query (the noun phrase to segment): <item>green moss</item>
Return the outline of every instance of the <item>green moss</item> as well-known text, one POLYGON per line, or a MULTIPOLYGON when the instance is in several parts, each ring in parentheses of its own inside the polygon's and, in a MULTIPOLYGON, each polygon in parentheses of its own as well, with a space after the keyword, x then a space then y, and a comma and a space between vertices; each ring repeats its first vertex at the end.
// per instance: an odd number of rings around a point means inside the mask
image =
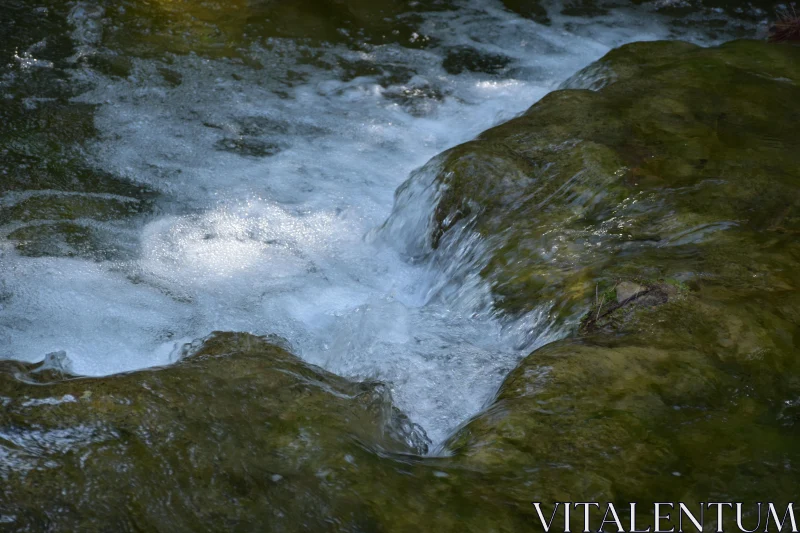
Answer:
POLYGON ((360 470, 380 461, 375 453, 421 452, 423 444, 405 418, 389 404, 385 387, 377 383, 353 383, 306 365, 266 339, 246 335, 216 334, 192 355, 170 368, 104 378, 81 378, 50 382, 33 367, 5 362, 1 374, 4 406, 0 420, 5 454, 0 502, 19 528, 49 524, 51 510, 58 509, 58 529, 98 531, 133 520, 146 530, 172 523, 181 530, 204 529, 211 523, 285 522, 293 527, 324 527, 325 507, 338 502, 342 519, 358 522, 361 512, 352 494, 337 495, 337 485, 357 479, 360 470))
POLYGON ((672 278, 668 278, 664 280, 664 283, 668 284, 675 288, 679 291, 684 292, 688 292, 690 289, 688 285, 682 281, 672 278))
POLYGON ((195 53, 209 57, 249 59, 247 51, 255 43, 268 45, 271 38, 290 38, 317 44, 332 42, 355 46, 395 43, 415 48, 427 46, 430 42, 429 37, 416 35, 420 20, 414 13, 425 11, 449 9, 452 3, 441 0, 426 0, 422 2, 408 2, 404 0, 367 1, 363 0, 305 0, 290 2, 207 1, 203 3, 161 0, 147 2, 115 0, 105 7, 111 21, 103 35, 104 44, 115 50, 139 56, 162 57, 169 53, 182 54, 195 53))
POLYGON ((531 500, 643 502, 700 500, 760 501, 765 495, 790 502, 799 475, 794 467, 797 457, 794 403, 800 392, 795 342, 800 334, 800 276, 792 265, 800 258, 796 223, 800 214, 800 143, 795 124, 800 112, 800 49, 753 42, 735 42, 709 50, 682 43, 637 43, 612 51, 600 62, 615 75, 600 91, 565 90, 548 95, 523 116, 482 134, 476 142, 452 150, 439 179, 444 189, 436 220, 449 221, 467 206, 479 232, 501 244, 492 248, 483 276, 492 283, 499 311, 516 315, 553 300, 552 321, 583 315, 580 335, 544 347, 527 357, 502 385, 495 403, 449 441, 457 462, 530 484, 531 500), (627 279, 646 288, 632 299, 619 303, 614 288, 627 279))
MULTIPOLYGON (((485 132, 475 141, 449 151, 440 179, 445 191, 437 208, 434 241, 456 221, 473 214, 478 232, 499 241, 483 273, 496 291, 499 310, 514 314, 525 312, 542 302, 555 301, 554 312, 562 317, 577 313, 594 295, 597 282, 611 284, 617 279, 689 279, 711 271, 711 255, 698 252, 728 234, 741 242, 725 246, 739 257, 751 249, 749 232, 796 232, 800 143, 794 127, 800 99, 796 49, 755 42, 736 42, 708 50, 684 43, 657 42, 629 45, 611 52, 600 61, 615 74, 616 81, 599 91, 569 90, 553 92, 519 118, 485 132)), ((715 266, 729 272, 738 261, 715 266)))

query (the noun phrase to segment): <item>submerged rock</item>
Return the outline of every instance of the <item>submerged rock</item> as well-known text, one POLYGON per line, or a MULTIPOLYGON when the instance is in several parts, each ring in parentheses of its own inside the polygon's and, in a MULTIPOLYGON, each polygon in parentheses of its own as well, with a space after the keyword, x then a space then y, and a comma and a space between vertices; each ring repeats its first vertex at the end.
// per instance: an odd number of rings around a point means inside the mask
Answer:
POLYGON ((123 49, 129 54, 151 56, 166 52, 182 54, 195 53, 213 57, 247 57, 246 50, 255 43, 274 44, 274 39, 297 39, 312 43, 333 42, 356 46, 396 43, 413 48, 425 47, 431 39, 418 33, 419 12, 452 9, 450 0, 427 0, 412 2, 401 0, 303 0, 292 2, 207 1, 200 4, 165 1, 114 0, 105 5, 105 14, 112 20, 102 38, 104 44, 114 49, 123 49))
POLYGON ((470 47, 460 46, 448 50, 447 54, 443 61, 442 66, 447 73, 455 75, 460 74, 465 71, 483 73, 497 75, 512 62, 511 58, 501 55, 485 53, 470 47))
POLYGON ((13 1, 9 7, 29 14, 32 19, 23 24, 11 24, 11 33, 4 45, 23 51, 19 63, 0 64, 0 76, 4 81, 4 96, 0 100, 0 120, 3 126, 0 136, 0 240, 10 239, 22 255, 76 256, 99 260, 129 258, 138 243, 132 242, 123 226, 133 218, 151 213, 158 194, 150 187, 98 169, 88 160, 86 146, 95 140, 98 134, 94 122, 96 106, 73 100, 85 87, 78 83, 65 83, 73 74, 76 46, 65 34, 71 29, 68 20, 69 5, 61 3, 32 10, 30 6, 13 1), (29 66, 47 62, 46 66, 29 66))
POLYGON ((628 281, 625 281, 618 284, 615 289, 616 300, 618 304, 622 304, 639 295, 647 290, 647 288, 639 284, 628 281))
POLYGON ((550 21, 546 7, 540 2, 533 0, 503 0, 502 2, 505 8, 523 17, 531 19, 542 24, 548 24, 550 21))

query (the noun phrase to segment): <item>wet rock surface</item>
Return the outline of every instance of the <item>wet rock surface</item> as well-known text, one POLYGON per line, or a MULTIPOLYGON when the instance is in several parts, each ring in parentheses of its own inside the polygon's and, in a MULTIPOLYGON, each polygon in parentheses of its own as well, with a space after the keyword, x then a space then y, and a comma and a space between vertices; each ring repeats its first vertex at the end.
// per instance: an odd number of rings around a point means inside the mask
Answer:
POLYGON ((362 505, 346 487, 352 485, 361 470, 380 462, 379 455, 422 454, 428 449, 425 434, 392 407, 386 388, 380 383, 353 383, 305 364, 267 339, 241 334, 217 333, 197 347, 186 347, 187 356, 168 368, 101 378, 75 378, 63 373, 65 354, 55 354, 42 366, 2 362, 0 426, 1 473, 0 508, 15 530, 103 531, 107 530, 158 529, 168 524, 195 531, 271 523, 275 530, 325 529, 326 507, 352 525, 368 520, 359 509, 362 505))
POLYGON ((435 163, 444 165, 437 178, 443 194, 435 209, 434 247, 445 233, 464 221, 494 244, 483 275, 493 283, 501 311, 523 313, 539 302, 552 300, 557 313, 575 314, 602 281, 608 288, 618 280, 672 278, 683 281, 708 277, 738 285, 745 283, 743 268, 785 277, 781 269, 765 270, 753 251, 792 234, 797 202, 797 138, 785 118, 797 116, 797 48, 742 41, 707 50, 682 43, 638 43, 618 49, 599 62, 611 83, 599 91, 569 90, 553 92, 519 118, 485 132, 477 140, 455 148, 435 163))
POLYGON ((4 124, 0 136, 0 236, 9 239, 22 254, 33 256, 46 255, 89 258, 95 260, 126 258, 131 255, 135 246, 125 235, 120 222, 152 213, 157 194, 149 187, 99 169, 87 160, 87 145, 98 136, 93 120, 96 106, 73 101, 86 87, 82 84, 68 82, 80 53, 77 47, 68 37, 70 7, 64 4, 41 2, 30 5, 12 1, 8 6, 11 22, 1 30, 6 32, 2 45, 13 49, 2 49, 4 61, 0 65, 0 85, 4 93, 0 103, 0 120, 4 124))
POLYGON ((800 252, 794 236, 800 202, 799 139, 785 119, 799 116, 799 49, 754 42, 733 42, 717 48, 703 49, 679 43, 639 43, 613 50, 600 64, 613 76, 600 91, 568 90, 552 93, 519 118, 498 127, 446 155, 439 178, 442 192, 434 217, 439 223, 431 242, 440 242, 464 223, 494 243, 482 274, 493 283, 502 313, 525 313, 544 300, 553 301, 553 319, 581 316, 580 335, 534 351, 505 381, 494 404, 448 442, 458 460, 516 477, 520 486, 528 482, 541 499, 607 501, 706 501, 710 496, 726 501, 757 501, 766 495, 790 502, 797 477, 796 427, 786 408, 798 395, 796 347, 800 310, 794 264, 800 252))
MULTIPOLYGON (((536 528, 531 501, 709 501, 792 500, 797 486, 800 310, 797 233, 800 229, 799 55, 796 47, 741 41, 707 49, 680 42, 637 43, 615 50, 520 116, 435 159, 433 229, 415 241, 429 256, 466 236, 481 244, 457 259, 490 283, 499 317, 519 317, 545 306, 552 322, 575 333, 528 355, 506 378, 491 405, 459 430, 438 450, 392 402, 388 383, 349 381, 302 362, 283 348, 280 339, 222 332, 190 347, 173 366, 100 378, 72 377, 68 352, 52 351, 42 366, 0 361, 0 527, 15 531, 518 531, 536 528)), ((403 2, 325 2, 226 4, 230 16, 219 19, 220 3, 185 4, 158 2, 109 2, 104 11, 85 13, 85 41, 103 45, 86 57, 67 39, 40 39, 64 31, 67 9, 46 1, 31 13, 18 1, 12 7, 41 24, 13 61, 14 80, 0 106, 3 120, 0 230, 18 255, 78 257, 105 263, 135 257, 136 239, 121 238, 125 224, 156 212, 160 194, 86 162, 86 146, 95 139, 94 106, 79 103, 64 78, 85 66, 117 80, 139 75, 138 59, 158 55, 158 91, 182 87, 188 80, 169 67, 172 55, 191 54, 262 68, 246 50, 285 38, 341 43, 362 50, 389 42, 420 48, 436 45, 436 39, 418 33, 413 7, 403 2), (103 18, 106 30, 91 36, 92 21, 103 18)), ((371 75, 410 113, 424 117, 449 96, 402 66, 378 65, 370 59, 337 64, 347 81, 371 75)), ((260 140, 262 133, 304 127, 258 116, 205 125, 225 132, 215 151, 257 159, 279 157, 285 147, 260 140)), ((502 56, 455 48, 433 62, 447 73, 495 76, 514 65, 502 56)), ((507 0, 505 8, 547 25, 552 17, 605 17, 609 6, 592 2, 566 2, 560 8, 507 0)), ((761 20, 765 7, 708 4, 702 8, 741 9, 742 19, 761 20)), ((663 2, 655 11, 680 15, 689 3, 663 2)), ((0 307, 21 297, 0 281, 0 307)), ((450 10, 448 2, 426 2, 419 9, 450 10)), ((307 63, 322 60, 308 50, 307 63)))

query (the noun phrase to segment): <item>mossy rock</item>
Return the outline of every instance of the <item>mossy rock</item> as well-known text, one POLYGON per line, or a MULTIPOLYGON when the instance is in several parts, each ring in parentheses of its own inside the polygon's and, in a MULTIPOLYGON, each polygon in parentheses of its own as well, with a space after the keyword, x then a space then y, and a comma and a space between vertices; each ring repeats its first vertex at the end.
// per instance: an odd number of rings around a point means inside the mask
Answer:
POLYGON ((57 370, 9 362, 2 362, 0 432, 4 459, 0 465, 0 503, 5 521, 11 520, 17 530, 102 531, 135 527, 152 530, 173 524, 181 531, 233 528, 260 523, 272 530, 323 530, 332 505, 339 519, 363 529, 370 518, 359 510, 363 506, 346 487, 382 455, 424 453, 426 444, 423 434, 391 405, 386 387, 379 383, 353 383, 305 364, 268 339, 244 334, 218 333, 172 367, 101 378, 59 378, 57 370))
MULTIPOLYGON (((721 302, 712 291, 681 292, 675 287, 668 297, 646 305, 617 308, 617 319, 603 318, 584 335, 552 343, 528 356, 505 380, 493 405, 465 426, 447 445, 455 454, 453 461, 501 475, 531 487, 526 494, 518 492, 519 506, 527 499, 544 502, 565 501, 636 502, 646 509, 656 502, 741 501, 755 504, 768 496, 784 505, 793 500, 795 488, 800 480, 796 399, 800 393, 800 363, 796 356, 800 298, 784 294, 780 309, 771 304, 769 296, 752 294, 731 300, 730 292, 721 302)), ((657 285, 638 296, 664 295, 665 285, 657 285)), ((747 516, 748 523, 757 521, 756 516, 747 516)))
MULTIPOLYGON (((599 283, 634 277, 684 280, 727 276, 727 283, 747 283, 745 272, 752 269, 781 278, 792 277, 778 265, 754 264, 753 251, 771 242, 783 241, 792 248, 790 237, 800 230, 800 140, 795 125, 800 115, 800 51, 796 48, 743 40, 708 49, 680 42, 635 43, 613 51, 599 62, 610 79, 601 91, 564 90, 551 93, 518 118, 483 133, 475 141, 456 147, 435 162, 443 167, 437 179, 442 192, 436 208, 432 241, 435 247, 442 234, 462 220, 475 217, 474 230, 497 242, 482 275, 493 285, 499 311, 520 315, 543 302, 553 301, 555 311, 564 318, 579 315, 599 283)), ((782 264, 787 254, 769 257, 782 264)))
POLYGON ((154 1, 113 1, 105 9, 112 22, 103 36, 104 44, 114 50, 146 57, 160 57, 170 53, 182 54, 195 53, 210 57, 235 57, 247 60, 247 50, 254 43, 267 44, 273 38, 289 38, 316 44, 332 42, 355 46, 395 43, 410 47, 423 47, 429 44, 429 38, 415 34, 420 20, 417 12, 451 9, 451 2, 443 0, 426 0, 418 3, 405 0, 305 0, 294 2, 251 2, 240 0, 231 2, 209 1, 200 3, 158 0, 154 1))
POLYGON ((44 194, 30 197, 20 201, 10 208, 0 213, 0 225, 15 221, 26 222, 36 220, 72 220, 82 218, 91 218, 104 221, 117 219, 141 213, 142 209, 142 202, 134 198, 79 195, 50 195, 44 194))
POLYGON ((684 43, 658 42, 627 45, 610 53, 589 70, 609 76, 598 91, 569 89, 550 94, 518 118, 490 130, 431 162, 439 192, 429 241, 434 248, 465 224, 484 238, 488 255, 481 275, 492 285, 499 313, 516 317, 550 301, 552 322, 572 327, 573 335, 533 352, 504 381, 493 404, 449 440, 453 463, 487 472, 490 479, 512 480, 508 495, 521 506, 531 501, 635 501, 647 506, 656 501, 791 501, 800 478, 796 402, 800 394, 798 343, 800 339, 800 273, 794 266, 800 258, 800 139, 795 128, 800 115, 800 48, 755 42, 732 42, 716 48, 701 48, 684 43))

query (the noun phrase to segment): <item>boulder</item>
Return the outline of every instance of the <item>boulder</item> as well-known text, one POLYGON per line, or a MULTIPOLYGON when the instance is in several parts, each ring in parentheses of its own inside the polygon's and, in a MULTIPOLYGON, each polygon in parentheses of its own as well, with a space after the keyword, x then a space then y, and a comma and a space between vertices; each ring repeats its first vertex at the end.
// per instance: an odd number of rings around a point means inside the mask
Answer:
MULTIPOLYGON (((273 524, 272 530, 324 529, 331 516, 360 530, 371 520, 364 491, 353 492, 359 478, 374 479, 381 455, 422 454, 428 449, 425 434, 392 406, 387 387, 377 382, 353 383, 301 362, 270 339, 244 334, 216 333, 198 347, 186 346, 184 358, 171 367, 100 378, 64 377, 63 366, 0 363, 0 455, 0 506, 5 521, 20 530, 98 531, 138 529, 157 530, 170 523, 182 531, 234 529, 245 524, 273 524)), ((63 352, 49 359, 65 359, 63 352)))
POLYGON ((647 506, 656 501, 791 501, 799 479, 795 405, 800 393, 797 341, 800 336, 800 274, 794 266, 800 256, 800 140, 795 125, 800 117, 800 48, 743 40, 708 49, 677 42, 636 43, 619 48, 580 75, 600 90, 556 90, 516 119, 492 129, 435 160, 438 200, 433 209, 429 245, 432 249, 469 231, 482 236, 486 256, 482 275, 493 289, 498 313, 516 317, 547 303, 551 321, 576 333, 529 354, 502 384, 495 402, 448 441, 456 462, 511 480, 520 507, 527 501, 635 501, 647 506))

